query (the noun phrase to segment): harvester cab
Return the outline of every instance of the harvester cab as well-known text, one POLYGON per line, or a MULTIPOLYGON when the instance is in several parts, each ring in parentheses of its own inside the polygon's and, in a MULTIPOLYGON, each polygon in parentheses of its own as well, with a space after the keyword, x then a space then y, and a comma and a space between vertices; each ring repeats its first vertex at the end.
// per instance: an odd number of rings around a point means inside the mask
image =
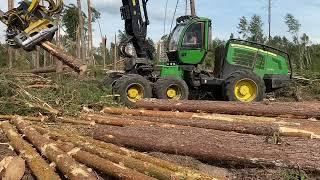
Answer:
POLYGON ((21 1, 19 7, 12 9, 5 13, 2 12, 0 19, 3 23, 7 25, 6 37, 7 43, 11 46, 15 48, 22 48, 27 51, 31 51, 35 49, 35 46, 44 40, 52 41, 54 34, 58 29, 57 25, 54 21, 53 16, 62 12, 63 6, 63 1, 61 0, 56 1, 52 0, 46 0, 48 3, 48 8, 40 4, 40 0, 32 0, 32 2, 28 1, 21 1))
POLYGON ((169 62, 174 62, 180 65, 197 65, 202 63, 205 58, 207 53, 209 49, 209 44, 211 40, 212 24, 210 19, 205 18, 201 18, 189 16, 184 16, 177 19, 177 25, 173 31, 173 32, 169 38, 168 54, 169 62))

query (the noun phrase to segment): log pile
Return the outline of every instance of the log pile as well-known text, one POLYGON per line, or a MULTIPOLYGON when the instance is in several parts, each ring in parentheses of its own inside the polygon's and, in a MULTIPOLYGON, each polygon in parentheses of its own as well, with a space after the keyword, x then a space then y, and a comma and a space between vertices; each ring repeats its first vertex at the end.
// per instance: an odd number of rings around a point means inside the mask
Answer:
POLYGON ((140 152, 159 152, 192 157, 204 163, 218 166, 235 168, 271 168, 292 169, 320 175, 320 123, 317 110, 319 103, 315 102, 296 103, 246 104, 215 102, 199 102, 195 101, 173 102, 149 100, 137 103, 139 107, 144 107, 148 109, 136 109, 114 108, 108 107, 99 113, 88 111, 77 117, 34 117, 0 116, 1 128, 9 138, 10 143, 25 161, 35 175, 44 173, 44 169, 51 168, 45 172, 54 177, 60 178, 56 172, 61 172, 70 179, 95 179, 101 173, 113 178, 128 179, 224 179, 228 177, 212 176, 200 171, 156 158, 140 152), (84 133, 67 130, 63 127, 85 127, 89 132, 84 133), (241 106, 254 109, 251 113, 240 108, 238 112, 233 109, 241 106), (80 173, 78 178, 72 173, 74 167, 80 173), (55 168, 50 167, 49 163, 55 163, 55 168), (172 106, 175 111, 166 111, 172 106), (39 151, 46 159, 38 155, 39 151), (219 109, 219 104, 226 109, 219 109), (269 114, 264 110, 269 107, 269 114), (182 106, 178 103, 187 103, 182 106), (136 149, 134 151, 125 148, 136 149), (37 148, 38 152, 31 147, 37 148), (33 165, 36 160, 37 166, 33 165), (149 103, 154 103, 153 107, 149 103), (194 108, 196 103, 198 108, 194 108))
POLYGON ((149 99, 138 102, 136 106, 138 108, 163 110, 166 111, 170 111, 175 110, 183 112, 185 111, 190 112, 199 112, 216 113, 223 114, 242 115, 257 116, 276 117, 283 116, 281 117, 304 118, 313 118, 320 119, 320 102, 301 102, 293 103, 277 102, 271 103, 267 102, 259 103, 253 103, 249 104, 245 103, 225 102, 199 101, 183 101, 175 102, 164 100, 149 99))
POLYGON ((101 179, 100 174, 105 175, 110 178, 144 180, 161 179, 165 180, 170 179, 221 179, 206 174, 190 168, 180 166, 174 163, 155 158, 148 155, 120 147, 116 145, 106 143, 101 141, 97 141, 89 137, 80 136, 63 130, 40 127, 43 123, 40 118, 32 117, 6 116, 2 116, 1 120, 8 120, 1 123, 1 128, 8 138, 12 146, 27 163, 33 174, 39 179, 101 179), (31 123, 30 121, 39 122, 35 124, 31 123), (37 150, 42 153, 39 155, 37 150), (46 159, 41 156, 43 155, 46 159))

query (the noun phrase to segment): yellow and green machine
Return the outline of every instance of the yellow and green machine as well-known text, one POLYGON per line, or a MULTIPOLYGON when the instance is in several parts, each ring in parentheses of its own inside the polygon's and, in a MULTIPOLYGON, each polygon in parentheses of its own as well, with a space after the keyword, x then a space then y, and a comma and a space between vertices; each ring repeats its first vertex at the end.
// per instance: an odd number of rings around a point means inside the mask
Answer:
MULTIPOLYGON (((211 41, 212 25, 211 19, 192 16, 183 16, 177 19, 177 23, 168 40, 167 62, 161 65, 156 65, 153 61, 154 50, 147 40, 147 28, 149 24, 147 5, 148 0, 122 0, 121 16, 125 23, 125 31, 129 37, 120 48, 120 53, 126 58, 124 73, 116 72, 108 75, 105 82, 106 85, 112 85, 113 92, 120 95, 121 102, 129 106, 144 98, 154 98, 175 100, 196 99, 205 99, 250 102, 263 100, 267 93, 286 86, 292 77, 292 70, 289 54, 280 50, 260 43, 234 39, 230 39, 225 45, 218 47, 215 51, 214 70, 205 70, 201 68, 208 53, 211 41), (136 57, 126 52, 126 46, 130 42, 135 49, 136 57)), ((61 12, 63 7, 63 0, 46 0, 48 8, 39 4, 41 0, 21 1, 20 6, 5 13, 0 10, 0 20, 8 26, 7 33, 7 41, 10 46, 24 49, 28 51, 34 50, 39 43, 46 40, 51 41, 58 28, 53 17, 61 12)))
POLYGON ((231 39, 224 45, 218 47, 215 51, 214 69, 210 70, 203 70, 201 67, 207 55, 211 41, 212 23, 210 19, 200 17, 184 16, 177 19, 177 24, 169 38, 167 55, 169 60, 161 65, 151 65, 153 70, 148 69, 148 73, 142 71, 142 73, 133 73, 129 71, 115 78, 113 82, 113 89, 116 94, 120 94, 120 101, 131 107, 136 102, 144 98, 153 98, 175 100, 197 99, 234 101, 247 102, 262 101, 265 97, 267 93, 286 86, 292 77, 291 63, 289 55, 285 52, 275 48, 266 45, 253 42, 236 39, 231 39))
POLYGON ((1 11, 0 14, 0 20, 8 27, 6 31, 6 40, 8 44, 12 47, 17 48, 22 48, 27 51, 32 51, 41 42, 45 40, 51 41, 53 38, 55 33, 58 29, 57 25, 54 19, 54 16, 62 12, 63 8, 63 0, 43 0, 47 2, 48 6, 40 5, 40 0, 33 0, 31 1, 25 0, 20 2, 18 7, 12 9, 5 13, 1 11))

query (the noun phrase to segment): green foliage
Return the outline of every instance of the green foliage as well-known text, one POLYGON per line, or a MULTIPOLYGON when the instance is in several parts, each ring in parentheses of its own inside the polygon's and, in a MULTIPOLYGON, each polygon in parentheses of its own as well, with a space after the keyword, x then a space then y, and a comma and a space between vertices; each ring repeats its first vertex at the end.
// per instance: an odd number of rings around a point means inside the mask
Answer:
POLYGON ((91 79, 80 80, 76 77, 72 75, 68 75, 60 76, 58 75, 51 78, 57 83, 59 87, 57 90, 53 91, 49 89, 39 90, 32 91, 37 95, 42 98, 48 103, 52 105, 60 110, 65 114, 70 115, 76 115, 82 110, 83 106, 97 107, 101 107, 106 106, 112 104, 112 99, 105 97, 112 92, 109 91, 111 90, 103 89, 100 84, 100 81, 95 78, 91 79))
POLYGON ((297 19, 295 19, 295 17, 291 14, 288 13, 285 17, 285 22, 288 27, 288 32, 289 32, 295 35, 300 31, 301 25, 297 19))
MULTIPOLYGON (((70 5, 66 6, 62 14, 63 15, 62 20, 63 27, 64 25, 66 29, 66 32, 69 38, 74 41, 76 40, 79 23, 79 10, 77 6, 73 4, 68 4, 70 5)), ((94 8, 92 8, 92 14, 93 12, 92 21, 93 22, 97 21, 101 17, 101 13, 99 12, 94 8)), ((83 12, 82 11, 82 15, 85 22, 85 30, 87 30, 87 23, 86 23, 88 20, 87 15, 83 12)))
POLYGON ((283 178, 283 180, 306 180, 308 179, 305 173, 303 172, 299 172, 292 170, 286 170, 284 171, 283 171, 281 175, 283 178))
POLYGON ((263 43, 265 42, 265 38, 263 32, 263 24, 261 16, 255 15, 254 14, 251 18, 250 22, 248 22, 247 18, 243 16, 243 17, 240 18, 240 21, 237 27, 239 35, 241 35, 242 39, 263 43))
POLYGON ((249 26, 248 30, 249 28, 250 35, 249 40, 261 43, 263 43, 265 42, 263 30, 263 24, 261 16, 255 15, 253 15, 250 22, 249 26))
POLYGON ((215 57, 215 49, 224 44, 226 42, 218 39, 216 39, 214 40, 210 43, 209 50, 204 62, 204 65, 206 68, 213 69, 214 65, 215 57))
POLYGON ((40 102, 40 104, 46 103, 53 108, 57 109, 65 115, 77 115, 82 109, 85 106, 98 110, 105 106, 114 105, 111 98, 105 97, 111 93, 109 89, 105 89, 100 85, 100 81, 103 77, 103 73, 97 69, 91 72, 94 76, 94 77, 82 80, 72 74, 62 75, 54 75, 46 79, 55 82, 58 88, 54 89, 50 88, 38 89, 30 89, 25 87, 29 84, 24 82, 24 78, 28 80, 29 76, 18 76, 11 73, 4 73, 0 75, 0 87, 2 90, 0 93, 0 114, 34 115, 40 112, 43 114, 48 113, 34 105, 40 102))
MULTIPOLYGON (((66 27, 66 32, 68 36, 68 38, 72 39, 74 41, 76 40, 79 23, 79 15, 77 6, 73 4, 68 4, 70 5, 66 6, 63 12, 62 24, 66 27)), ((83 15, 84 16, 85 16, 84 12, 83 15)))
POLYGON ((249 32, 249 23, 246 17, 242 16, 240 19, 240 21, 237 27, 238 31, 238 32, 242 37, 243 39, 247 39, 249 35, 248 36, 249 32))

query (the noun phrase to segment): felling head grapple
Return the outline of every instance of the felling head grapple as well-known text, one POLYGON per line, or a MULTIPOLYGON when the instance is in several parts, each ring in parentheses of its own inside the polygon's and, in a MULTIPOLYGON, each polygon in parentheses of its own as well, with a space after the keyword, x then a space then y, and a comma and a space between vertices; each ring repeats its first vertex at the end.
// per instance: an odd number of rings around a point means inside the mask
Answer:
POLYGON ((42 41, 45 40, 52 41, 54 34, 58 28, 54 20, 54 16, 62 12, 63 6, 63 1, 61 0, 56 1, 52 0, 46 0, 49 6, 47 7, 40 5, 40 0, 32 0, 32 2, 28 1, 22 1, 19 3, 19 7, 12 9, 5 13, 1 12, 0 16, 0 20, 8 26, 6 33, 7 43, 11 46, 16 48, 20 47, 28 51, 34 50, 35 46, 42 41))

